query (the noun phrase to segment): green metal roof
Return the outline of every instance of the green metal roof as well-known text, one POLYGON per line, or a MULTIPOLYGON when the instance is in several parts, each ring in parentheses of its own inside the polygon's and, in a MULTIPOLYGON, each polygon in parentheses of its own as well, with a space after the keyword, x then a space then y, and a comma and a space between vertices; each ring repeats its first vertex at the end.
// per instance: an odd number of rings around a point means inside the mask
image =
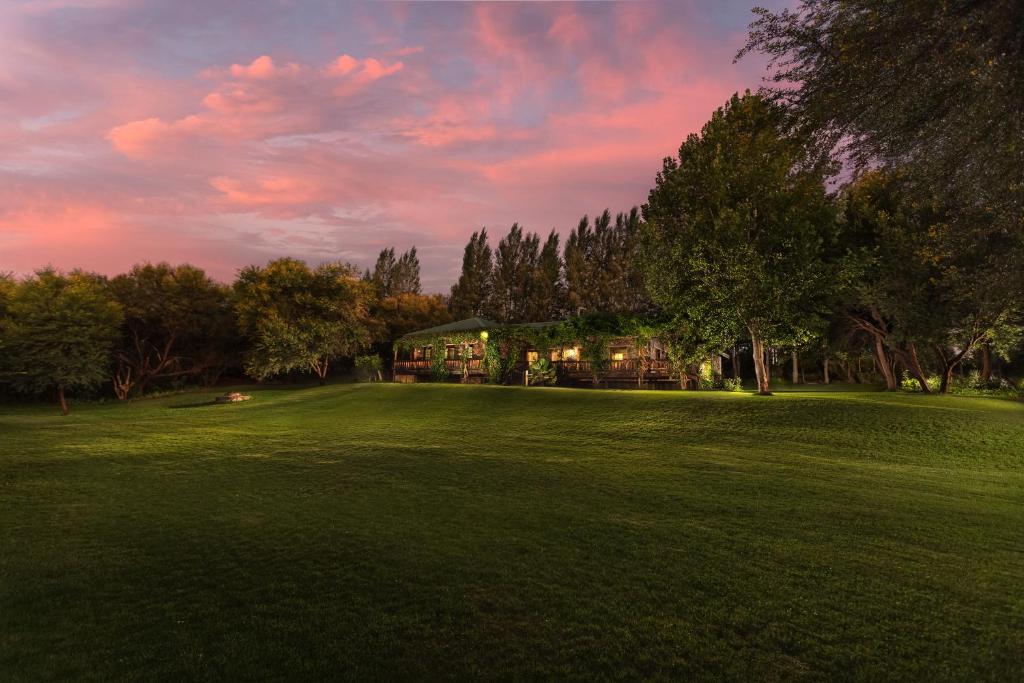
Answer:
POLYGON ((425 336, 441 336, 447 333, 480 331, 501 327, 501 324, 490 320, 478 317, 471 318, 408 333, 402 337, 407 338, 425 336))
POLYGON ((557 325, 563 321, 556 321, 502 324, 485 318, 475 317, 404 334, 402 338, 442 336, 448 333, 469 332, 511 327, 542 328, 557 325))

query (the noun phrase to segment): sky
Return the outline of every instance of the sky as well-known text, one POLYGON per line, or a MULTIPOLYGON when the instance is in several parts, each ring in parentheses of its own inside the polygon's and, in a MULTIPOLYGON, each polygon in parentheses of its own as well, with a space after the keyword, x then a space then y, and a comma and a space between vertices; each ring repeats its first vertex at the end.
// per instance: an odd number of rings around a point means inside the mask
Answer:
POLYGON ((693 0, 566 3, 358 2, 288 0, 1 0, 0 5, 0 270, 23 274, 45 265, 115 274, 143 261, 189 262, 228 282, 242 266, 284 256, 371 266, 382 247, 418 248, 424 291, 446 292, 458 274, 464 245, 473 231, 486 226, 494 244, 515 221, 530 231, 568 233, 583 214, 624 211, 644 202, 663 158, 672 155, 732 93, 758 89, 765 74, 763 61, 749 57, 735 64, 754 5, 779 6, 764 0, 693 0))

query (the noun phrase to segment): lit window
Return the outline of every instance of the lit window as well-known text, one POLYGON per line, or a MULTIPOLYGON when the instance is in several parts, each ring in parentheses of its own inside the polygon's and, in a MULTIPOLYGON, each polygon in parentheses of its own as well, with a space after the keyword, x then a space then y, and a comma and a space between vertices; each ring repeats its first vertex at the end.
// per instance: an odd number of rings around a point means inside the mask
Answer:
POLYGON ((561 360, 560 356, 561 356, 559 348, 553 348, 549 350, 549 355, 550 361, 555 362, 561 360))
POLYGON ((527 362, 532 363, 536 362, 539 358, 539 353, 536 351, 527 351, 526 358, 527 362))
POLYGON ((624 360, 625 356, 623 352, 619 351, 621 352, 614 352, 612 355, 612 360, 615 361, 620 361, 624 360))
POLYGON ((578 348, 573 347, 566 349, 565 354, 565 358, 568 360, 574 360, 578 358, 578 348))

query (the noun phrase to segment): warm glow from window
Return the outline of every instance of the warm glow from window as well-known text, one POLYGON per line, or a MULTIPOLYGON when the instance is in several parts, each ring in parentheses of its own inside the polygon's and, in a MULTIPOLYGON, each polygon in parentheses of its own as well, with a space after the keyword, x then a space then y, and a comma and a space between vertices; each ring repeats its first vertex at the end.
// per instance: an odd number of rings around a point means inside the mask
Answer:
POLYGON ((566 349, 565 354, 565 358, 569 360, 574 360, 578 358, 578 348, 572 348, 566 349))
POLYGON ((539 353, 536 351, 527 351, 526 358, 527 362, 532 363, 536 362, 539 358, 539 353))
POLYGON ((615 361, 620 361, 624 360, 624 353, 622 352, 616 352, 612 354, 612 360, 615 361))

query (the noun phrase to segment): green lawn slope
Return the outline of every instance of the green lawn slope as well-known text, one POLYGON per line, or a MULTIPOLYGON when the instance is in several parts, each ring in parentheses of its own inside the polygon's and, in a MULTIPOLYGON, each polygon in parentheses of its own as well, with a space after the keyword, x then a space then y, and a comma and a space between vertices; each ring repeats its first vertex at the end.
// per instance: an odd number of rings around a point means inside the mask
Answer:
POLYGON ((346 385, 317 388, 254 390, 251 402, 205 406, 213 393, 194 393, 123 404, 78 405, 63 419, 50 407, 0 407, 0 680, 71 679, 552 678, 1019 680, 1024 670, 1024 404, 1009 401, 853 392, 785 392, 769 398, 721 393, 598 391, 431 385, 346 385))

